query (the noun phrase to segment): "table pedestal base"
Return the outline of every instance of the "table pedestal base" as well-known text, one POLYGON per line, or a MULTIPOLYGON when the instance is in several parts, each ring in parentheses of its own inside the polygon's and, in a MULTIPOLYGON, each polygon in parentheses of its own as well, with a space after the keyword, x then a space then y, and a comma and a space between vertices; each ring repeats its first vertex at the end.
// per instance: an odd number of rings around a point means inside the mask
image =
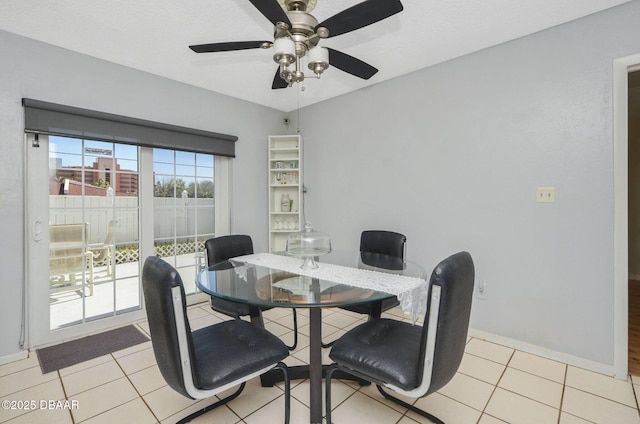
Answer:
MULTIPOLYGON (((278 370, 272 370, 260 376, 262 387, 272 387, 277 383, 283 381, 283 377, 282 372, 278 372, 278 370)), ((291 380, 300 380, 309 379, 309 367, 305 365, 298 366, 291 366, 288 368, 289 372, 289 376, 291 380)), ((371 383, 368 381, 357 377, 342 371, 335 371, 332 378, 343 380, 348 380, 357 382, 362 386, 370 385, 371 383)), ((328 365, 323 365, 322 370, 322 378, 325 378, 328 365)))
MULTIPOLYGON (((326 372, 326 366, 322 366, 321 315, 321 308, 310 308, 310 333, 310 352, 309 365, 305 366, 295 366, 289 368, 290 380, 301 379, 308 379, 310 384, 310 424, 322 424, 322 405, 323 401, 322 390, 322 382, 326 372)), ((261 376, 261 380, 262 386, 273 386, 274 382, 282 381, 282 376, 269 372, 261 376)), ((368 382, 343 372, 335 378, 340 378, 358 381, 362 385, 371 384, 368 382)))

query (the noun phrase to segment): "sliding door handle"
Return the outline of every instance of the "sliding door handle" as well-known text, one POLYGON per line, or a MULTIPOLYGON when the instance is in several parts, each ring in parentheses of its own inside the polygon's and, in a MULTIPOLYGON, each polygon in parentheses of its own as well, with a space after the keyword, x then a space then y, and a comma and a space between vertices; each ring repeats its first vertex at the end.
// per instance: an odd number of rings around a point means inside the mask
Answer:
POLYGON ((37 242, 41 242, 42 240, 42 223, 41 219, 37 219, 33 222, 32 229, 32 236, 33 240, 37 242))

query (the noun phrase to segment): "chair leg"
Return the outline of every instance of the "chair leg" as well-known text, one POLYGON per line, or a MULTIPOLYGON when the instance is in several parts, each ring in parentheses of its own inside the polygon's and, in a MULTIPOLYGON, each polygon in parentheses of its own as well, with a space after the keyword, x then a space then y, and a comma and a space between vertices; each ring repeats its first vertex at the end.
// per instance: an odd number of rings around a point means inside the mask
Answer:
MULTIPOLYGON (((239 396, 246 386, 246 382, 243 382, 235 392, 227 397, 207 406, 204 408, 193 413, 177 422, 176 424, 185 424, 202 415, 225 404, 239 396)), ((284 374, 285 394, 285 424, 290 424, 290 380, 287 365, 280 361, 275 367, 281 370, 284 374)))
POLYGON ((287 347, 289 351, 292 351, 296 349, 298 341, 298 332, 297 317, 297 313, 295 308, 293 308, 292 311, 293 315, 294 331, 294 341, 292 345, 287 347))
POLYGON ((229 396, 214 403, 200 410, 193 413, 177 422, 177 424, 183 424, 187 423, 200 416, 218 407, 223 405, 239 396, 245 387, 246 383, 242 383, 238 389, 234 393, 229 396))
POLYGON ((338 368, 335 364, 331 364, 326 370, 325 377, 326 381, 325 384, 326 394, 325 398, 326 404, 325 411, 326 409, 326 416, 325 416, 327 424, 331 424, 331 378, 334 371, 338 368))
POLYGON ((378 390, 385 398, 394 402, 430 420, 435 424, 446 424, 442 420, 417 407, 406 402, 384 391, 380 385, 377 385, 378 390))
POLYGON ((283 371, 284 376, 285 392, 285 424, 289 424, 290 420, 290 380, 287 365, 281 362, 276 365, 276 367, 283 371))

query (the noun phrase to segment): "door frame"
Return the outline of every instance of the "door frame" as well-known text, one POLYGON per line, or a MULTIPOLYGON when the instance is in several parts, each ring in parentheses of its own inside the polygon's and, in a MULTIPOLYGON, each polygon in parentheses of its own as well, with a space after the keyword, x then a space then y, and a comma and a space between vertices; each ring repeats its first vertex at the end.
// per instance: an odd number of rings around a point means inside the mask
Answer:
POLYGON ((628 73, 640 69, 640 54, 636 54, 614 60, 613 65, 613 139, 614 203, 614 232, 613 236, 614 250, 614 328, 613 371, 616 378, 626 380, 628 376, 628 212, 628 73))

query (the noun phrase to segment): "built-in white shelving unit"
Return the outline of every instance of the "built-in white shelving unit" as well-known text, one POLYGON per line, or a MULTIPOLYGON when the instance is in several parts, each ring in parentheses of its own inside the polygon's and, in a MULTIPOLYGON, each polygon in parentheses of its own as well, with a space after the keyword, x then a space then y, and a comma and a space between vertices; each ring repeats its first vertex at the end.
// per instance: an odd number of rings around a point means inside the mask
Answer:
POLYGON ((302 221, 303 201, 302 139, 300 135, 278 135, 268 137, 269 150, 268 155, 269 165, 269 245, 270 251, 285 251, 287 238, 290 233, 300 231, 303 225, 302 221), (289 202, 287 207, 287 197, 289 202))

